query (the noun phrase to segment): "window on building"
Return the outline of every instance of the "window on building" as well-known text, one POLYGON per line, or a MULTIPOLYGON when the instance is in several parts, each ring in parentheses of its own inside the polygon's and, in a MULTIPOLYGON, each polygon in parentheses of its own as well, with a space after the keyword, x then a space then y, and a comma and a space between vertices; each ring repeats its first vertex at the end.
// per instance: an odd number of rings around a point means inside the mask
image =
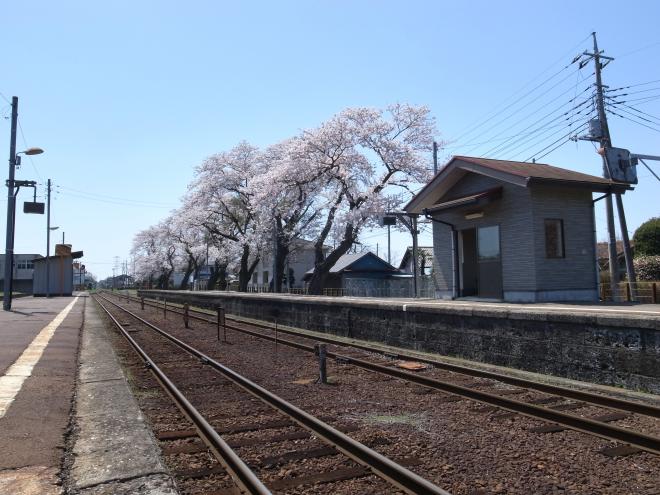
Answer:
POLYGON ((564 246, 563 225, 563 221, 560 219, 544 219, 545 233, 545 249, 547 258, 563 258, 565 255, 564 246))
POLYGON ((500 241, 499 226, 495 225, 496 226, 482 227, 477 230, 478 242, 478 257, 480 262, 497 261, 500 259, 500 241))
POLYGON ((22 261, 18 261, 17 266, 18 269, 34 269, 34 264, 32 261, 26 260, 20 260, 22 261))
POLYGON ((266 285, 267 284, 269 283, 269 272, 267 271, 263 271, 262 276, 262 284, 266 285))
POLYGON ((253 274, 252 279, 252 283, 253 285, 257 285, 258 283, 258 273, 255 271, 253 274))

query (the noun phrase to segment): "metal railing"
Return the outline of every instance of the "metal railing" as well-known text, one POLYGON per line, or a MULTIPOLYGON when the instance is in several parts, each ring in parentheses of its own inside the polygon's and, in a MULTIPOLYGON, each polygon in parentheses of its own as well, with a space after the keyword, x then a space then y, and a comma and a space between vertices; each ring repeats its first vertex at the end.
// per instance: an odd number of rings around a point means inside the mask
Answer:
POLYGON ((600 296, 601 301, 622 302, 629 302, 633 301, 642 303, 655 304, 659 303, 658 289, 660 282, 656 281, 640 281, 635 283, 625 282, 620 282, 616 285, 617 289, 613 294, 612 288, 612 284, 608 283, 600 283, 600 296))

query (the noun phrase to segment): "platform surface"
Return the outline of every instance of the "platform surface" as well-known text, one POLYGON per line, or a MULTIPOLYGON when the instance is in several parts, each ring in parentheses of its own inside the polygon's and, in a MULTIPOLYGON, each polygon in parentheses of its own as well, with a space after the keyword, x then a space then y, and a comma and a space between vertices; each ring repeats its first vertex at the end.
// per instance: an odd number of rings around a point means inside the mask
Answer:
POLYGON ((131 393, 106 335, 107 325, 101 320, 92 300, 84 294, 80 297, 36 298, 28 297, 14 300, 11 312, 0 312, 0 453, 0 495, 59 495, 64 492, 79 495, 108 495, 112 494, 171 495, 177 493, 174 484, 160 461, 158 446, 131 393))
POLYGON ((14 299, 11 312, 0 311, 0 403, 0 494, 31 493, 47 494, 59 493, 57 474, 61 465, 65 444, 65 435, 68 425, 77 372, 77 354, 83 318, 84 299, 72 297, 46 299, 26 298, 14 299))

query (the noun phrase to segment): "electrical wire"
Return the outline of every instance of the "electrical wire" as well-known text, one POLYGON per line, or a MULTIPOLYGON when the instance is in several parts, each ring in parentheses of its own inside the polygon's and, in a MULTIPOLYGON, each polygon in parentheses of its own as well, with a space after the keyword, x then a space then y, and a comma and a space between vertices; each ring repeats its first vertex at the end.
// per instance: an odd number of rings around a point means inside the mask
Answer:
POLYGON ((581 126, 575 129, 574 131, 572 130, 562 136, 558 139, 551 143, 547 146, 531 156, 527 159, 523 161, 528 162, 533 159, 536 158, 540 159, 556 149, 555 147, 550 151, 540 156, 537 156, 555 144, 563 140, 570 141, 569 136, 579 131, 583 128, 589 125, 586 123, 581 126))
MULTIPOLYGON (((505 117, 499 120, 485 130, 482 134, 486 134, 503 123, 507 121, 522 111, 528 106, 534 103, 540 99, 554 89, 573 75, 572 73, 571 73, 554 85, 552 86, 546 91, 535 97, 530 101, 526 103, 525 107, 516 110, 509 114, 505 117)), ((469 141, 463 145, 468 146, 473 144, 469 141)))
POLYGON ((625 53, 616 57, 618 59, 626 57, 630 55, 647 49, 655 46, 660 45, 660 41, 659 41, 652 43, 633 50, 625 53))
MULTIPOLYGON (((566 103, 532 123, 527 125, 527 129, 537 125, 539 126, 528 132, 531 134, 544 131, 544 130, 557 127, 556 125, 550 125, 561 119, 561 125, 563 125, 565 121, 569 120, 581 113, 581 111, 576 113, 575 110, 590 102, 592 98, 588 98, 577 104, 565 112, 553 118, 549 121, 541 124, 546 119, 559 111, 566 105, 571 103, 574 99, 570 100, 566 103)), ((498 146, 487 151, 483 156, 493 153, 501 153, 512 147, 517 148, 517 144, 521 142, 526 142, 530 139, 527 135, 526 137, 512 142, 508 144, 502 143, 498 146)), ((585 88, 584 92, 591 88, 585 88)), ((572 125, 569 121, 569 127, 572 125)))
POLYGON ((520 143, 516 146, 508 151, 510 157, 513 159, 518 157, 532 149, 539 146, 550 138, 567 129, 569 130, 569 134, 575 134, 580 131, 587 125, 590 118, 590 114, 583 118, 585 122, 581 125, 573 129, 572 130, 572 125, 567 125, 563 122, 559 129, 549 134, 546 131, 540 134, 532 137, 520 143), (530 141, 536 137, 541 139, 537 139, 530 144, 530 141), (527 145, 527 146, 520 151, 520 147, 527 145))
POLYGON ((60 193, 66 196, 73 197, 90 201, 100 202, 104 203, 117 205, 122 206, 138 207, 145 208, 153 208, 174 209, 177 207, 173 206, 162 206, 151 204, 140 203, 127 201, 120 201, 110 200, 71 193, 69 192, 62 192, 60 193))
POLYGON ((478 119, 459 132, 459 136, 453 141, 457 141, 470 134, 493 119, 506 110, 524 99, 524 98, 552 80, 577 61, 577 57, 569 64, 565 66, 541 83, 513 102, 507 105, 506 104, 511 98, 514 98, 532 84, 543 76, 576 49, 582 45, 585 41, 591 37, 591 33, 578 43, 549 66, 504 100, 493 108, 487 115, 496 112, 484 120, 478 119), (502 105, 506 105, 503 109, 499 109, 502 105))
POLYGON ((108 195, 104 194, 94 193, 90 193, 86 191, 79 190, 58 184, 57 183, 56 187, 65 191, 87 195, 94 197, 94 198, 99 197, 106 199, 129 203, 137 203, 163 207, 171 207, 171 205, 167 203, 139 200, 108 195))
MULTIPOLYGON (((496 137, 516 126, 523 124, 525 120, 537 114, 546 107, 560 99, 568 92, 573 91, 570 89, 563 92, 551 100, 547 102, 512 124, 493 137, 496 137)), ((553 110, 531 124, 524 125, 528 128, 536 125, 540 122, 559 111, 564 107, 571 104, 578 97, 576 96, 553 110)), ((481 155, 482 157, 494 152, 506 143, 501 143, 500 145, 487 151, 481 155)), ((591 87, 586 87, 581 93, 588 91, 591 87)))
MULTIPOLYGON (((29 147, 22 127, 20 117, 17 120, 18 127, 22 138, 22 140, 26 149, 29 147)), ((25 155, 28 156, 30 162, 34 170, 34 171, 40 180, 44 180, 43 179, 34 161, 30 155, 25 155)))
POLYGON ((642 111, 636 108, 631 106, 624 103, 618 104, 610 104, 613 106, 618 108, 623 111, 624 108, 632 110, 641 115, 637 117, 644 120, 648 120, 643 118, 642 115, 649 118, 654 120, 649 120, 651 122, 660 124, 660 118, 642 111))
POLYGON ((647 128, 653 130, 657 132, 660 132, 660 128, 653 127, 645 124, 642 122, 637 121, 634 119, 630 117, 626 117, 615 112, 609 108, 608 113, 619 117, 647 128))

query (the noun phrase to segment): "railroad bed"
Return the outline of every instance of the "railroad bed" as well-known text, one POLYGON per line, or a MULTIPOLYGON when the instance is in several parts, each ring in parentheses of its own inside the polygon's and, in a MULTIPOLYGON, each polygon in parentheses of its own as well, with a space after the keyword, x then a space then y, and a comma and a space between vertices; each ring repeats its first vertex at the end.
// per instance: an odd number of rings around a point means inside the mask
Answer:
MULTIPOLYGON (((300 407, 322 416, 335 425, 352 431, 375 449, 391 458, 406 459, 410 469, 452 493, 622 493, 655 493, 660 462, 657 455, 660 429, 657 408, 606 400, 590 394, 562 396, 562 389, 544 390, 532 383, 506 383, 486 373, 472 374, 438 368, 427 362, 423 371, 401 374, 393 357, 375 353, 367 348, 336 347, 327 338, 328 355, 335 360, 328 361, 331 386, 314 384, 318 368, 309 336, 283 335, 266 325, 259 327, 227 320, 227 344, 218 338, 218 327, 214 316, 206 312, 188 312, 190 329, 184 328, 180 308, 168 305, 167 312, 154 301, 145 301, 144 311, 138 304, 114 297, 113 301, 121 304, 169 331, 300 407), (576 428, 585 431, 594 427, 590 435, 576 432, 576 428), (528 416, 542 414, 546 422, 528 416), (601 437, 613 437, 624 441, 614 442, 601 437)), ((293 489, 285 488, 285 493, 396 493, 396 489, 371 486, 372 478, 362 476, 350 481, 348 491, 343 491, 331 482, 293 489)), ((194 371, 182 374, 191 389, 203 388, 204 383, 194 371)), ((295 479, 299 473, 294 468, 281 468, 295 479)))

